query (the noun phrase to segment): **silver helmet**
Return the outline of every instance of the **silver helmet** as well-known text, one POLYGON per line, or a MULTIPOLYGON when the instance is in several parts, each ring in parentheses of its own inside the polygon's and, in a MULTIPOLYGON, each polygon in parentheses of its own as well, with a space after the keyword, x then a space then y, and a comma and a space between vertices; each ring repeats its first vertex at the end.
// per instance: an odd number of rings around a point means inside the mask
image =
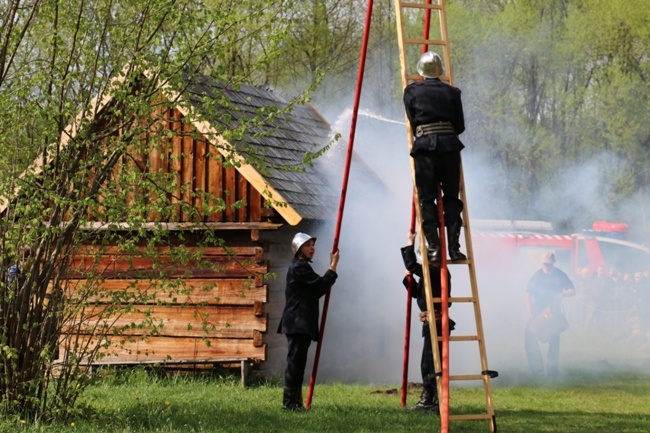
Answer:
POLYGON ((429 78, 436 78, 440 77, 443 73, 442 61, 440 56, 436 52, 426 51, 420 58, 417 64, 417 70, 420 75, 429 78))
POLYGON ((312 240, 312 238, 315 242, 317 238, 304 233, 298 232, 294 237, 291 244, 292 252, 294 256, 295 258, 295 256, 300 249, 307 241, 312 240))

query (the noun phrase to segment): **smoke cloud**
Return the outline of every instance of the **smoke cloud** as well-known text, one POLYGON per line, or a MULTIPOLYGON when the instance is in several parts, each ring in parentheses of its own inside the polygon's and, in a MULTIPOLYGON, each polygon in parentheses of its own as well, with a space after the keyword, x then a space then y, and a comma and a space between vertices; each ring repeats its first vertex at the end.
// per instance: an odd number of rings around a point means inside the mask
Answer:
MULTIPOLYGON (((407 297, 402 281, 405 273, 399 249, 405 245, 411 217, 412 185, 405 124, 402 119, 384 118, 379 111, 362 110, 357 121, 354 150, 377 177, 369 180, 356 161, 352 163, 339 245, 340 250, 339 279, 332 289, 319 366, 319 381, 376 384, 400 384, 402 375, 407 297)), ((613 291, 607 303, 597 306, 591 304, 590 280, 578 278, 568 264, 558 262, 558 266, 570 275, 578 291, 578 295, 564 302, 571 328, 562 335, 560 354, 560 375, 587 369, 603 369, 604 374, 616 369, 650 368, 650 344, 643 336, 642 326, 634 318, 635 306, 618 302, 613 291)), ((525 257, 515 258, 494 246, 474 253, 482 319, 489 368, 500 373, 495 385, 530 379, 524 347, 524 330, 526 322, 524 295, 527 281, 540 266, 538 251, 525 257)), ((576 206, 565 209, 561 217, 585 225, 582 215, 602 215, 602 186, 593 180, 601 165, 607 159, 605 155, 573 169, 537 198, 537 207, 542 210, 560 190, 576 206)), ((495 175, 492 167, 472 154, 472 143, 464 140, 463 165, 470 224, 478 218, 499 218, 520 219, 512 211, 511 198, 497 190, 484 190, 495 175)), ((477 342, 450 342, 451 374, 476 374, 482 370, 477 342)), ((348 144, 351 109, 335 113, 322 112, 342 138, 324 158, 341 175, 348 144)), ((417 304, 413 302, 410 328, 409 381, 421 381, 419 368, 422 340, 417 304)), ((450 316, 458 323, 453 335, 473 335, 477 334, 472 304, 456 303, 450 308, 450 316)), ((470 279, 468 265, 451 265, 452 296, 470 296, 470 279)), ((314 267, 317 272, 326 269, 329 251, 334 231, 333 225, 318 233, 320 249, 316 255, 314 267)), ((637 286, 650 291, 648 274, 637 286)), ((541 346, 546 359, 546 345, 541 346)), ((313 360, 313 349, 308 368, 313 360)))

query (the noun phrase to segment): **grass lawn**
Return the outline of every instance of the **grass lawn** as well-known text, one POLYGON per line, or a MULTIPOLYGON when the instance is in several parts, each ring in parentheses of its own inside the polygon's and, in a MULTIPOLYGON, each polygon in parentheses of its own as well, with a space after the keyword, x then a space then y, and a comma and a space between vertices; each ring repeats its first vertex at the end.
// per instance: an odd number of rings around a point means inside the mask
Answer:
MULTIPOLYGON (((338 384, 318 384, 315 389, 311 410, 301 413, 292 413, 281 410, 282 387, 277 383, 255 384, 243 390, 234 377, 165 377, 138 370, 131 373, 110 375, 88 390, 79 402, 79 412, 66 423, 27 425, 16 419, 5 418, 0 423, 0 432, 113 432, 117 433, 192 432, 278 433, 283 432, 317 433, 322 432, 440 432, 439 417, 406 410, 400 406, 400 395, 397 387, 338 384)), ((593 432, 644 433, 650 431, 650 374, 637 372, 612 373, 608 378, 599 373, 573 373, 563 382, 503 386, 493 381, 493 392, 498 432, 523 433, 589 433, 593 432)), ((451 413, 485 413, 485 394, 481 388, 451 388, 451 413)), ((449 432, 489 432, 488 421, 451 421, 449 432)), ((415 388, 409 391, 408 404, 417 402, 420 390, 415 388)))

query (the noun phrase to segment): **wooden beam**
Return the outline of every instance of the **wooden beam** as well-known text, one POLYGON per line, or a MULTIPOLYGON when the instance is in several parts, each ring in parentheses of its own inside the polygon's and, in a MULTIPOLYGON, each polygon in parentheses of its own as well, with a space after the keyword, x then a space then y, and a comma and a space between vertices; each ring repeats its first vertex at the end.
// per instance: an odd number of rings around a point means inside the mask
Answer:
POLYGON ((112 335, 114 329, 118 336, 141 336, 154 335, 158 337, 180 337, 254 339, 254 331, 265 333, 267 329, 266 316, 255 316, 253 308, 249 307, 229 306, 170 306, 134 305, 129 307, 129 311, 115 313, 106 309, 114 310, 113 306, 99 305, 86 308, 76 320, 71 320, 64 324, 62 333, 87 334, 93 334, 100 331, 112 335))
POLYGON ((192 222, 170 223, 145 223, 137 225, 123 223, 91 222, 79 227, 83 230, 90 230, 94 231, 107 230, 131 230, 142 229, 151 231, 160 229, 172 231, 201 230, 225 230, 229 231, 234 230, 276 230, 285 225, 280 223, 258 222, 192 222))
MULTIPOLYGON (((110 363, 115 364, 181 362, 187 363, 196 362, 217 362, 221 360, 237 358, 263 361, 266 359, 265 346, 255 347, 252 339, 187 338, 161 337, 153 337, 129 339, 120 337, 112 337, 109 347, 100 349, 100 353, 104 354, 103 358, 95 360, 94 364, 110 363)), ((90 336, 74 336, 70 338, 63 336, 60 342, 60 349, 65 352, 78 345, 77 347, 94 347, 103 342, 98 337, 90 336)))
POLYGON ((96 288, 96 283, 88 288, 89 280, 69 280, 66 291, 70 298, 81 298, 90 303, 106 303, 111 301, 118 293, 122 302, 127 303, 154 304, 158 303, 173 304, 230 305, 253 306, 256 312, 262 308, 256 305, 267 302, 268 294, 268 286, 260 284, 261 279, 188 279, 180 281, 177 286, 170 284, 170 288, 161 287, 159 282, 152 283, 146 280, 123 279, 102 281, 100 286, 96 288), (133 296, 124 296, 131 293, 133 296))

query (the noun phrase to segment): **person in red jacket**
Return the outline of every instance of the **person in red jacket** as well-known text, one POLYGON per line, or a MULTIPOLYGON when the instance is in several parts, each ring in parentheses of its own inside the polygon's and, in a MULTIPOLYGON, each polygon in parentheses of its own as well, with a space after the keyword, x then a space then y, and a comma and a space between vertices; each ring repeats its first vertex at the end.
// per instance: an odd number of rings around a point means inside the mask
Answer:
POLYGON ((461 167, 460 151, 465 147, 458 137, 465 129, 464 116, 460 90, 441 81, 440 77, 443 73, 442 62, 438 54, 429 51, 421 56, 417 66, 418 72, 426 80, 413 82, 405 88, 403 98, 406 113, 415 139, 410 154, 414 161, 415 181, 421 208, 423 230, 428 246, 428 260, 433 262, 440 260, 440 243, 438 229, 440 225, 437 207, 437 195, 439 182, 443 191, 444 218, 447 231, 449 256, 451 260, 463 260, 467 257, 461 252, 459 240, 462 223, 461 215, 464 203, 459 199, 461 167))
POLYGON ((325 295, 327 289, 333 285, 337 278, 336 270, 339 259, 339 252, 330 253, 330 267, 322 277, 314 271, 311 265, 315 252, 315 246, 316 238, 303 233, 297 233, 292 240, 292 251, 294 255, 286 276, 285 305, 277 332, 286 335, 288 343, 287 365, 284 376, 284 391, 282 409, 300 411, 304 409, 302 397, 302 386, 308 351, 311 341, 318 341, 319 333, 319 298, 325 295))

